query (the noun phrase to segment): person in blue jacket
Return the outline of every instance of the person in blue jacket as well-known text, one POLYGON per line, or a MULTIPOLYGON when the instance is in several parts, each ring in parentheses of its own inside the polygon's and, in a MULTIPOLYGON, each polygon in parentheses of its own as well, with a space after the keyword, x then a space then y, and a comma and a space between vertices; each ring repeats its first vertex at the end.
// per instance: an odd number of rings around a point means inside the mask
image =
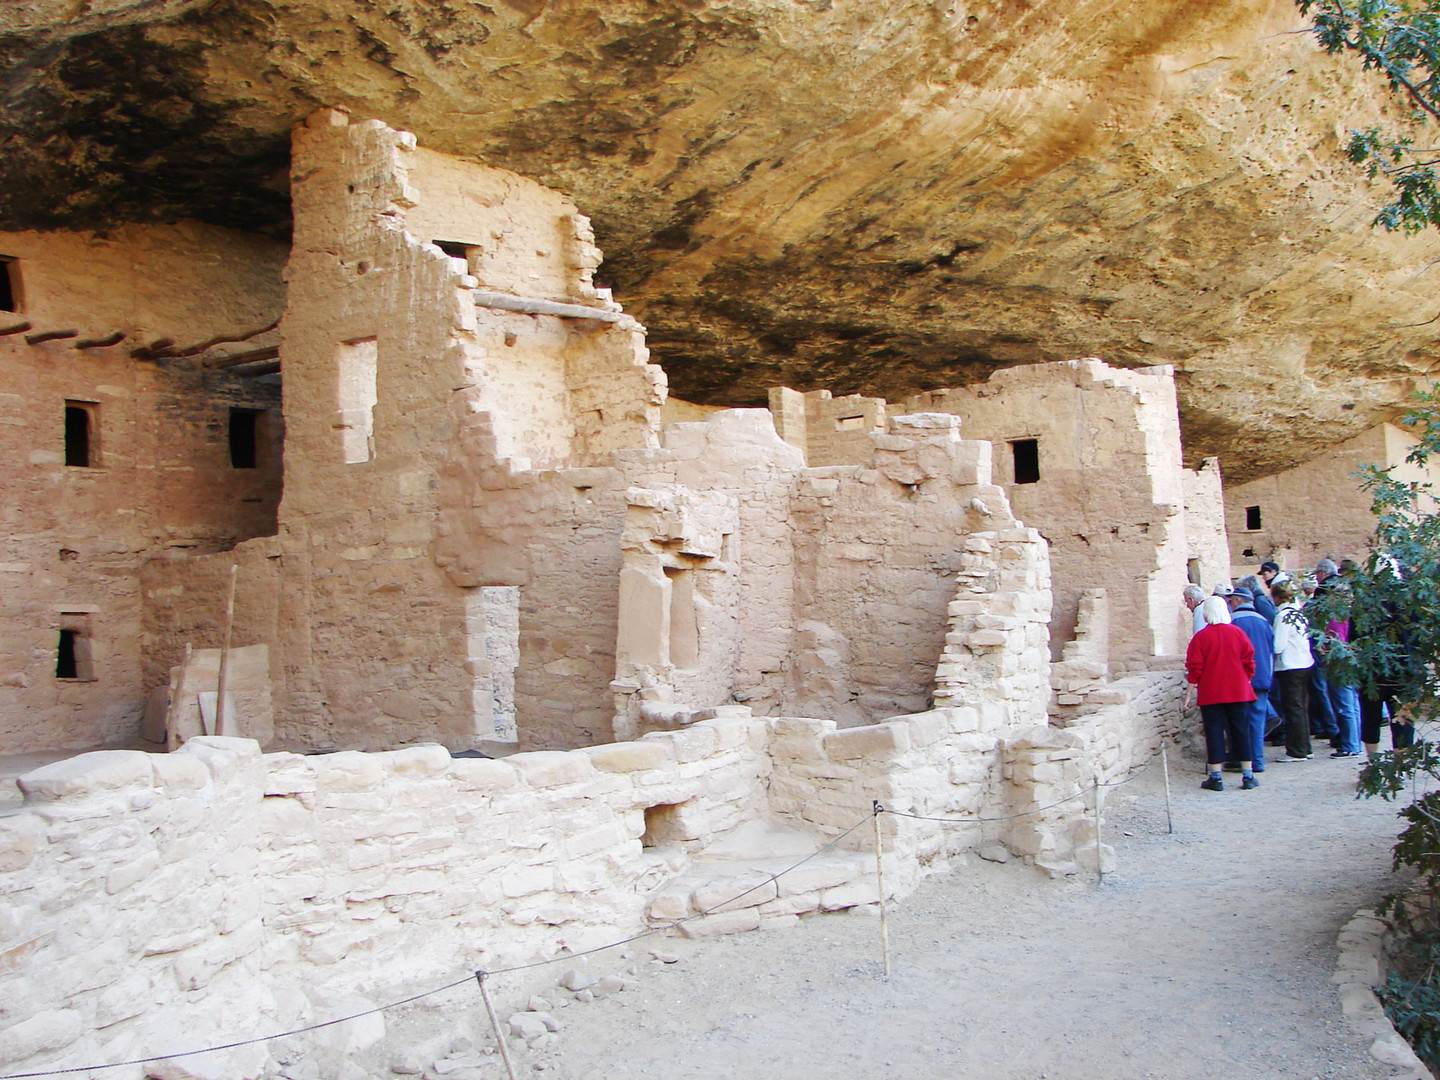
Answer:
MULTIPOLYGON (((1272 624, 1256 611, 1250 589, 1222 583, 1216 587, 1215 593, 1225 598, 1230 610, 1233 625, 1245 632, 1255 649, 1255 672, 1252 678, 1252 687, 1256 694, 1256 700, 1248 705, 1248 715, 1252 747, 1263 747, 1269 709, 1268 698, 1273 681, 1274 635, 1272 624)), ((1265 767, 1263 749, 1252 751, 1254 771, 1263 772, 1265 767)))

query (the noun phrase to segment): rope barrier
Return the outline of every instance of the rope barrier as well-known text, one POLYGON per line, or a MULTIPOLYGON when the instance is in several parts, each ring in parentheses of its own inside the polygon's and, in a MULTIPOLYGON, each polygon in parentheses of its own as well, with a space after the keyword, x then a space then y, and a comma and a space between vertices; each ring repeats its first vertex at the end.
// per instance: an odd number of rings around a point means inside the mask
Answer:
MULTIPOLYGON (((489 1008, 484 980, 494 976, 523 972, 575 960, 626 946, 708 916, 779 880, 832 848, 872 819, 877 829, 879 816, 885 814, 908 819, 955 824, 1007 821, 1040 813, 1085 797, 1089 791, 1127 785, 1145 772, 1143 767, 1124 780, 1102 783, 1097 781, 1076 794, 1045 806, 1015 814, 995 817, 942 818, 911 814, 886 808, 875 800, 871 812, 809 854, 783 869, 768 875, 752 886, 699 912, 655 926, 608 944, 543 960, 496 969, 475 971, 441 986, 388 1003, 338 1018, 280 1032, 191 1050, 156 1055, 105 1064, 66 1067, 28 1072, 0 1074, 0 1080, 33 1080, 37 1078, 100 1071, 241 1048, 319 1030, 388 1011, 454 989, 472 981, 477 982, 489 1008)), ((497 1035, 503 1047, 503 1038, 497 1025, 497 1035)), ((888 977, 888 946, 887 942, 886 972, 888 977)))
POLYGON ((828 850, 871 820, 873 813, 861 819, 810 854, 739 893, 696 913, 645 930, 626 938, 600 946, 539 961, 486 971, 475 971, 444 985, 386 1004, 335 1019, 277 1033, 187 1051, 157 1055, 100 1065, 79 1066, 20 1073, 0 1074, 0 1080, 30 1080, 34 1078, 104 1070, 233 1049, 293 1036, 333 1026, 393 1009, 452 989, 474 980, 484 989, 483 978, 531 970, 578 959, 625 946, 681 926, 714 913, 791 873, 828 850))

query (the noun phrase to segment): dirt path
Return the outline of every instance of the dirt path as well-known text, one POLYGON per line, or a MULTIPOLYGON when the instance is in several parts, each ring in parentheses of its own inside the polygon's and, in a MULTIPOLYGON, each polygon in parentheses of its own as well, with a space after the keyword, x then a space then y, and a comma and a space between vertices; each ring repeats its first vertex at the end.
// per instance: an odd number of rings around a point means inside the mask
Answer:
POLYGON ((679 963, 662 964, 637 945, 628 959, 599 957, 594 972, 636 967, 633 988, 585 1005, 560 990, 547 991, 564 1028, 554 1047, 521 1052, 522 1066, 569 1080, 648 1076, 663 1080, 890 1077, 1079 1080, 1139 1077, 1389 1077, 1344 1021, 1333 984, 1336 934, 1353 913, 1398 885, 1389 871, 1389 849, 1397 828, 1394 806, 1353 798, 1354 761, 1325 759, 1271 766, 1258 791, 1202 792, 1195 765, 1174 767, 1176 834, 1167 836, 1158 764, 1114 794, 1107 808, 1106 839, 1117 848, 1119 868, 1100 888, 1091 879, 1054 882, 1019 864, 995 865, 973 859, 927 884, 892 911, 893 976, 880 980, 878 919, 855 914, 806 919, 791 929, 692 942, 661 940, 654 947, 681 955, 679 963))

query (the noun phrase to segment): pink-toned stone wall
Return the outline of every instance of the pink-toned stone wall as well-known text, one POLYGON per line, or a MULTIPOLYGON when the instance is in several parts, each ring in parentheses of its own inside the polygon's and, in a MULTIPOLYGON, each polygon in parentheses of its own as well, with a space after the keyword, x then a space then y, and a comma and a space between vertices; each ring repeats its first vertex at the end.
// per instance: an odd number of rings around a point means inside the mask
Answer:
POLYGON ((5 602, 0 608, 0 752, 103 745, 136 740, 146 691, 165 679, 144 662, 141 574, 147 562, 227 549, 245 538, 274 532, 281 489, 280 455, 284 429, 277 381, 200 368, 211 352, 157 362, 132 357, 133 350, 167 340, 188 351, 215 338, 243 339, 277 320, 281 310, 283 245, 203 225, 120 228, 105 237, 61 233, 0 235, 0 252, 17 258, 21 311, 0 315, 0 328, 29 323, 32 330, 0 336, 0 517, 5 523, 0 569, 5 602), (260 411, 256 468, 233 468, 227 435, 232 407, 260 411), (86 403, 91 412, 91 467, 65 465, 66 401, 86 403), (79 681, 56 677, 59 631, 77 626, 89 635, 90 670, 79 681), (73 329, 77 336, 28 344, 25 335, 73 329))
POLYGON ((1231 559, 1235 574, 1254 573, 1260 562, 1273 558, 1288 570, 1312 570, 1320 559, 1364 558, 1373 541, 1375 525, 1370 496, 1363 491, 1355 474, 1361 465, 1394 466, 1397 480, 1435 484, 1440 481, 1440 466, 1422 470, 1404 461, 1415 438, 1399 427, 1384 423, 1334 448, 1331 452, 1286 472, 1226 489, 1224 500, 1231 559), (1247 507, 1259 507, 1261 528, 1248 529, 1247 507))
POLYGON ((1186 543, 1182 455, 1173 375, 1169 367, 1123 371, 1093 359, 1003 369, 981 385, 916 395, 891 412, 942 411, 960 415, 966 436, 991 441, 995 447, 995 480, 1007 489, 1015 515, 1049 540, 1055 605, 1051 629, 1053 655, 1074 632, 1080 593, 1090 587, 1106 587, 1114 614, 1111 660, 1137 663, 1152 655, 1174 655, 1182 649, 1178 597, 1185 583, 1186 543), (1030 439, 1038 442, 1039 481, 1015 483, 1013 441, 1030 439))

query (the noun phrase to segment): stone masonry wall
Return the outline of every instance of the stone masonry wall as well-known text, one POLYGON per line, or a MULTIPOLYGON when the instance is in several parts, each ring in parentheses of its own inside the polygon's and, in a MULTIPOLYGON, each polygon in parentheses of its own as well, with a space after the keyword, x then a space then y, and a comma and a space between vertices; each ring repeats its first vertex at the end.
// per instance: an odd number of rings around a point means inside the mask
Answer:
POLYGON ((0 248, 21 280, 20 311, 1 314, 0 360, 0 515, 5 525, 0 554, 0 752, 105 745, 138 739, 144 695, 164 678, 151 678, 143 660, 141 572, 147 561, 229 548, 245 538, 274 532, 281 485, 280 450, 284 434, 277 380, 204 369, 197 358, 153 361, 131 353, 165 343, 190 351, 212 339, 251 336, 280 317, 284 247, 272 241, 198 224, 120 228, 105 237, 61 233, 0 235, 0 248), (259 412, 255 468, 232 467, 228 439, 231 408, 259 412), (65 422, 67 402, 90 412, 90 465, 65 465, 65 422), (80 634, 89 664, 74 679, 57 677, 57 649, 61 629, 80 634), (26 337, 57 331, 73 335, 31 343, 26 337))
POLYGON ((1397 480, 1436 484, 1440 479, 1440 465, 1424 471, 1404 462, 1416 439, 1399 427, 1384 423, 1291 470, 1225 490, 1224 502, 1231 561, 1237 573, 1254 573, 1261 561, 1273 558, 1286 569, 1312 571, 1319 558, 1365 557, 1374 538, 1375 522, 1370 499, 1354 475, 1362 464, 1394 467, 1397 480), (1248 528, 1247 507, 1259 507, 1260 529, 1248 528))
MULTIPOLYGON (((295 225, 280 349, 286 387, 285 493, 275 545, 263 556, 280 576, 277 591, 266 576, 244 579, 246 631, 270 647, 280 745, 375 748, 438 740, 457 749, 497 734, 484 588, 520 587, 518 661, 513 677, 518 727, 528 745, 578 745, 609 734, 608 683, 613 674, 613 597, 618 504, 605 508, 603 470, 566 470, 603 463, 615 448, 653 446, 665 381, 644 350, 643 329, 592 287, 598 256, 588 224, 561 195, 520 177, 419 150, 412 135, 324 109, 294 131, 292 195, 295 225), (525 558, 512 528, 557 529, 584 551, 554 547, 555 560, 525 558), (553 584, 564 620, 538 614, 553 584)), ((147 625, 157 655, 171 659, 194 637, 213 637, 219 572, 205 567, 156 568, 147 625)))
POLYGON ((961 415, 966 436, 989 440, 995 445, 995 478, 1007 491, 1016 515, 1049 540, 1055 601, 1051 641, 1055 650, 1074 633, 1080 590, 1102 585, 1110 591, 1116 630, 1111 639, 1112 660, 1126 661, 1179 653, 1181 628, 1177 598, 1185 583, 1186 539, 1181 449, 1173 373, 1169 367, 1127 370, 1087 359, 1003 369, 976 386, 920 394, 891 409, 895 412, 938 411, 961 415), (1039 479, 1032 483, 1015 483, 1013 442, 1032 439, 1037 442, 1039 479))

